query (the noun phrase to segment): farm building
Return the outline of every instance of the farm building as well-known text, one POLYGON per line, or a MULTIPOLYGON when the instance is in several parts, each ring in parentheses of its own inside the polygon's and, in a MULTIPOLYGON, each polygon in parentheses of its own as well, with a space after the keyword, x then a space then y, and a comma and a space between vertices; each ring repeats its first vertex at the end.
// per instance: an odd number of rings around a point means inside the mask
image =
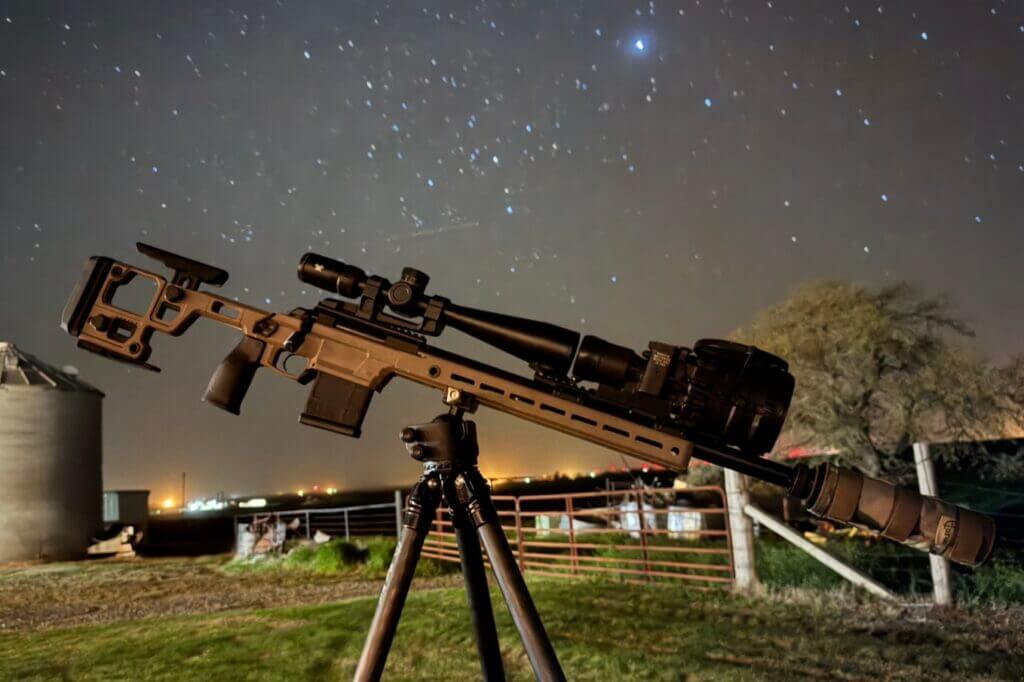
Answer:
POLYGON ((0 520, 0 562, 40 559, 65 559, 83 556, 93 536, 102 529, 102 392, 79 379, 74 368, 56 369, 21 351, 12 344, 0 341, 0 520))

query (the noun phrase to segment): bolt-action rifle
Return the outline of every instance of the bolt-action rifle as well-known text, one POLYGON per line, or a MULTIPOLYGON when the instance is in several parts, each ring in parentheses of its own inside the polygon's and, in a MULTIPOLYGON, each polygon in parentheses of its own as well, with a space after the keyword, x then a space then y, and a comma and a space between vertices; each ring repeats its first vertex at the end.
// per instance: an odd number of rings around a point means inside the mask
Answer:
POLYGON ((676 471, 685 471, 692 456, 780 486, 804 502, 811 514, 837 523, 857 525, 966 565, 979 565, 992 553, 996 526, 990 517, 832 464, 787 466, 761 457, 772 449, 782 428, 795 383, 784 360, 753 347, 720 340, 701 339, 691 349, 652 341, 642 355, 620 346, 555 325, 461 306, 443 297, 425 294, 428 275, 407 267, 395 283, 335 260, 309 252, 298 263, 300 280, 343 297, 324 299, 314 307, 273 314, 199 289, 201 285, 220 286, 229 278, 226 271, 141 243, 138 250, 174 271, 170 279, 106 257, 90 257, 62 316, 62 326, 86 350, 149 369, 150 340, 155 331, 178 337, 201 316, 239 330, 244 336, 212 375, 204 400, 236 415, 258 367, 313 387, 300 422, 357 438, 372 396, 396 376, 438 389, 471 412, 478 403, 676 471), (449 325, 527 362, 534 376, 527 378, 431 346, 426 337, 438 336, 449 325), (141 315, 116 306, 117 291, 139 277, 154 283, 155 295, 141 315))

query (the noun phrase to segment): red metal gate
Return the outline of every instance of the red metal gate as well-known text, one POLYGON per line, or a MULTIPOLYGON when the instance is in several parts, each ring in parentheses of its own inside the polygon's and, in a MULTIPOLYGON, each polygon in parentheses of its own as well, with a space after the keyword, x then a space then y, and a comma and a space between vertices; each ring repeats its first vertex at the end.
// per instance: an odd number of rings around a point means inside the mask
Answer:
MULTIPOLYGON (((698 589, 731 588, 734 577, 724 493, 718 486, 678 490, 669 488, 604 491, 556 495, 500 496, 493 497, 504 530, 523 573, 572 577, 602 575, 630 582, 679 581, 698 589)), ((458 554, 450 516, 446 510, 439 510, 424 546, 423 556, 458 562, 458 554)))

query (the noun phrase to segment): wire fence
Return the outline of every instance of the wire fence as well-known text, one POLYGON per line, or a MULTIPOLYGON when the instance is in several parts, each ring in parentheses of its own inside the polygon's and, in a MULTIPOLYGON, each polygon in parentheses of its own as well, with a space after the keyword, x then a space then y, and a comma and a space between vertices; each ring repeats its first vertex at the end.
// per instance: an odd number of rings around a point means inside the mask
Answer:
POLYGON ((314 538, 318 531, 332 537, 342 537, 348 541, 353 537, 380 536, 397 536, 401 525, 401 502, 397 495, 395 502, 332 508, 278 511, 261 514, 236 515, 234 523, 237 540, 241 529, 250 527, 257 522, 268 523, 276 527, 282 525, 296 535, 310 539, 314 538))

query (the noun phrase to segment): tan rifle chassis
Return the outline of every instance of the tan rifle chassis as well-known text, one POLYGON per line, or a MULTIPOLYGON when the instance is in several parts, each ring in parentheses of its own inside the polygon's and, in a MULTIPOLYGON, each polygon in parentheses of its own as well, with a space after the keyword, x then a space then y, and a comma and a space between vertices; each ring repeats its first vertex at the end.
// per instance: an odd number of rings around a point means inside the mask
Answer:
POLYGON ((151 351, 149 341, 154 331, 175 336, 183 334, 200 316, 233 328, 264 344, 259 365, 296 382, 309 375, 311 369, 379 392, 394 375, 447 392, 453 389, 473 396, 481 404, 676 471, 685 471, 694 448, 692 443, 676 435, 653 429, 533 388, 530 381, 510 374, 491 372, 453 360, 449 354, 431 349, 424 344, 414 350, 395 347, 381 340, 352 330, 314 323, 294 352, 285 349, 286 339, 300 330, 301 320, 289 314, 271 313, 203 291, 190 290, 170 284, 166 278, 126 263, 115 262, 102 285, 79 336, 79 341, 114 357, 145 365, 151 351), (144 314, 136 314, 114 306, 114 290, 134 277, 143 277, 155 283, 156 293, 144 314), (94 324, 97 319, 105 320, 102 331, 94 324), (296 371, 287 369, 298 364, 296 371))

